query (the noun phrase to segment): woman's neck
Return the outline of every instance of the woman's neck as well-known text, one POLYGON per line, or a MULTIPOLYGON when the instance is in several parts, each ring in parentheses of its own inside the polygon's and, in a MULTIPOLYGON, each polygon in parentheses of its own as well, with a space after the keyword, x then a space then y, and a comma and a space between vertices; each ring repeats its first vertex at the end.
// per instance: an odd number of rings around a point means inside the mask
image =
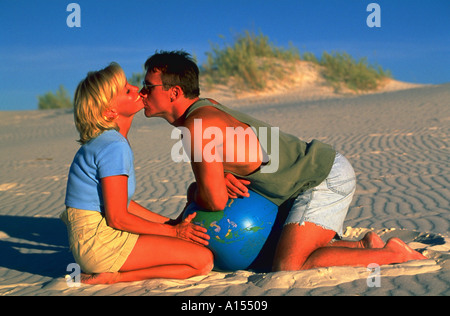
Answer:
POLYGON ((133 121, 134 115, 130 117, 123 117, 119 116, 116 120, 116 122, 119 128, 119 133, 127 139, 128 139, 128 133, 131 127, 132 121, 133 121))

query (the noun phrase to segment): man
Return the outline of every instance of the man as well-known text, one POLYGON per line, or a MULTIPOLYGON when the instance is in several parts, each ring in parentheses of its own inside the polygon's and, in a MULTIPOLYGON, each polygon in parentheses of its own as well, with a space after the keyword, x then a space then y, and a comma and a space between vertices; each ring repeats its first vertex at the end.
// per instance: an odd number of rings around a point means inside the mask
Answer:
POLYGON ((386 245, 375 233, 368 233, 360 242, 332 241, 336 235, 342 235, 343 224, 355 190, 355 175, 349 162, 329 145, 314 140, 306 143, 291 135, 283 133, 265 123, 239 112, 221 105, 212 99, 199 99, 199 69, 188 53, 181 51, 156 53, 145 62, 146 74, 141 95, 144 100, 146 117, 161 117, 182 131, 184 144, 197 182, 189 188, 188 198, 211 211, 223 210, 230 196, 248 195, 245 185, 264 196, 278 205, 287 204, 291 205, 278 243, 273 264, 274 271, 296 270, 339 265, 366 266, 372 263, 387 264, 425 258, 398 239, 391 239, 386 245))

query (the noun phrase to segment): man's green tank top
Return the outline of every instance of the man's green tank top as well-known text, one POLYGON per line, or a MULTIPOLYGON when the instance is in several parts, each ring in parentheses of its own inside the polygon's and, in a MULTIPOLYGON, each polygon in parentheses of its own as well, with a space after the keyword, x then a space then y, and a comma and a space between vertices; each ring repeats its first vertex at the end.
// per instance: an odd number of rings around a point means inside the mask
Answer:
POLYGON ((332 146, 323 143, 317 140, 312 140, 309 144, 292 135, 282 132, 266 123, 256 119, 248 115, 224 106, 220 104, 216 104, 207 99, 200 99, 188 108, 185 114, 186 118, 190 116, 194 111, 201 107, 207 106, 211 106, 230 115, 239 121, 253 128, 257 136, 265 156, 271 159, 263 159, 263 165, 256 171, 249 175, 240 175, 229 172, 239 177, 251 181, 249 188, 254 191, 264 196, 279 206, 286 201, 296 197, 303 192, 320 184, 328 175, 332 167, 336 153, 332 146))

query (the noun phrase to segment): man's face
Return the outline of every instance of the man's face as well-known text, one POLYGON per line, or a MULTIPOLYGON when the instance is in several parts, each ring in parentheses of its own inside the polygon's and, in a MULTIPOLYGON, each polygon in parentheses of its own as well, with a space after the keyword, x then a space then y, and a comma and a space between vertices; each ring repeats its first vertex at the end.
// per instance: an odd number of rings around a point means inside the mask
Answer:
POLYGON ((170 103, 170 90, 166 91, 162 85, 161 72, 155 72, 147 71, 144 81, 148 88, 144 87, 140 92, 140 94, 143 98, 145 113, 145 117, 164 117, 164 113, 167 112, 167 107, 170 103))

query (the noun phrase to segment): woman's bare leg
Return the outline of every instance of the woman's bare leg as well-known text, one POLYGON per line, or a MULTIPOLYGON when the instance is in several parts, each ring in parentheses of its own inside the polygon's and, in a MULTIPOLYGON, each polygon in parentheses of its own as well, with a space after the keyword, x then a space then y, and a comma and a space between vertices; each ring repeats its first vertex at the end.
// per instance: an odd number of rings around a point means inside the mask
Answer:
POLYGON ((195 276, 208 274, 213 269, 213 255, 208 249, 202 246, 176 238, 152 235, 141 235, 138 240, 133 250, 118 273, 103 273, 91 275, 84 274, 81 279, 82 283, 93 284, 110 284, 118 282, 125 282, 136 281, 154 278, 161 278, 184 279, 195 276))

